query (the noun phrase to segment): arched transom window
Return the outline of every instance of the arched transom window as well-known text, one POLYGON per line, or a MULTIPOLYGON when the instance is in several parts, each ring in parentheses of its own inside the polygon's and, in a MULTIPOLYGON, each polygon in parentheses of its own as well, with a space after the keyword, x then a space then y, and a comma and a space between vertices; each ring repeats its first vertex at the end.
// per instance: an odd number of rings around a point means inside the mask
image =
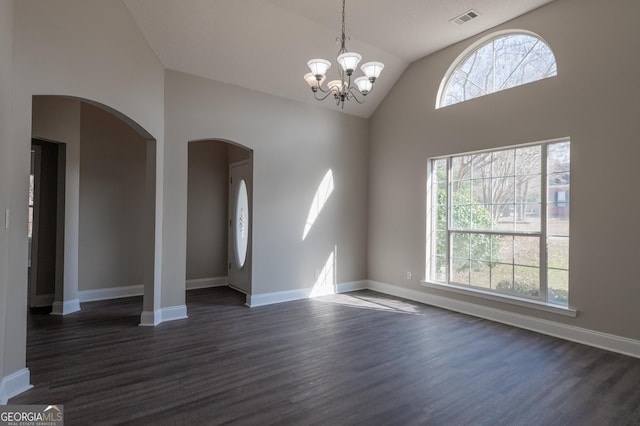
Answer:
POLYGON ((517 86, 557 75, 556 61, 553 53, 548 45, 537 35, 527 32, 509 32, 491 36, 487 39, 482 40, 469 48, 453 63, 442 82, 438 96, 436 108, 443 107, 517 86))

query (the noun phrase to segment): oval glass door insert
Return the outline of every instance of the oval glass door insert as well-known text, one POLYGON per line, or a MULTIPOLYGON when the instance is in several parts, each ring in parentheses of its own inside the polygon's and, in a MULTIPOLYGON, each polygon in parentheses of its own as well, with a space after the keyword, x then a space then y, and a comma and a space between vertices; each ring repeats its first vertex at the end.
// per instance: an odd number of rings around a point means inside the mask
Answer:
POLYGON ((248 199, 247 187, 245 181, 241 180, 238 185, 236 197, 235 218, 235 245, 236 263, 239 269, 242 269, 246 261, 248 246, 249 220, 248 199))

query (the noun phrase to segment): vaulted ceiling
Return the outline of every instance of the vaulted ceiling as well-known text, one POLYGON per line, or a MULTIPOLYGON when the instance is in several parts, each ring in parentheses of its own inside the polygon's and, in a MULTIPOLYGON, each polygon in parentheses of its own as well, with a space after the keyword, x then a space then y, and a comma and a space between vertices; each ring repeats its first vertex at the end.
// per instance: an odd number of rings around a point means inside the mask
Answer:
MULTIPOLYGON (((309 71, 305 63, 311 58, 325 58, 333 63, 327 74, 329 80, 337 77, 335 56, 339 47, 335 40, 340 34, 342 1, 336 0, 123 0, 164 67, 298 101, 316 103, 302 76, 309 71)), ((416 60, 525 13, 552 1, 547 0, 346 0, 347 49, 363 54, 363 62, 378 61, 385 63, 385 68, 373 91, 362 105, 352 103, 345 106, 344 112, 363 117, 370 116, 408 66, 416 60), (462 25, 452 24, 451 19, 473 9, 481 16, 462 25)), ((332 109, 339 110, 333 101, 326 100, 320 104, 332 109)))

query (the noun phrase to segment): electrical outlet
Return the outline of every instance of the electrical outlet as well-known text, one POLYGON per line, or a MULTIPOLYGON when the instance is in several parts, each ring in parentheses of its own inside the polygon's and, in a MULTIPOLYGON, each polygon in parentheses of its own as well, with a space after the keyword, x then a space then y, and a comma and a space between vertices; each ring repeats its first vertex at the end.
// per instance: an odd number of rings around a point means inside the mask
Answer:
POLYGON ((314 279, 317 279, 320 275, 320 269, 314 269, 314 279))
POLYGON ((412 278, 412 274, 409 270, 407 273, 406 271, 406 278, 407 280, 411 280, 412 278))

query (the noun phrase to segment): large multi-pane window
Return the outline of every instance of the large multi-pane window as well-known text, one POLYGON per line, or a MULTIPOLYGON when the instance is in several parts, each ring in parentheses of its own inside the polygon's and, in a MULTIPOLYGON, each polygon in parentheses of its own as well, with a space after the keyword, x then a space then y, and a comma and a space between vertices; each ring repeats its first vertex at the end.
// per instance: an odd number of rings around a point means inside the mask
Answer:
POLYGON ((465 288, 474 288, 501 294, 567 306, 569 289, 569 218, 570 196, 570 141, 565 139, 556 141, 497 150, 463 154, 430 160, 429 180, 428 241, 427 275, 430 281, 465 288))

